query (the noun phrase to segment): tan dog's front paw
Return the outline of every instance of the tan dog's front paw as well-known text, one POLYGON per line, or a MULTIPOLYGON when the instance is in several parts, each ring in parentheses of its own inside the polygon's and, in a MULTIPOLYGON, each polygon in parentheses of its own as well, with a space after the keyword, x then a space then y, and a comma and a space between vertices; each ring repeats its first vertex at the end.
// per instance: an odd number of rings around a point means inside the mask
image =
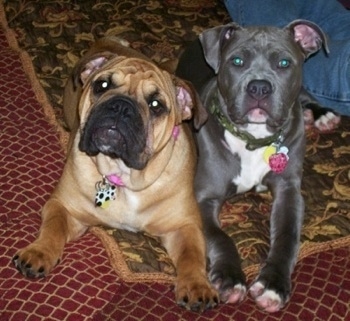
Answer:
POLYGON ((193 278, 185 278, 187 279, 178 280, 176 287, 176 300, 177 304, 189 310, 197 312, 203 312, 204 310, 213 308, 217 306, 219 301, 217 291, 211 286, 209 282, 205 280, 201 280, 193 281, 193 278))
POLYGON ((16 267, 18 271, 26 277, 31 278, 38 278, 46 276, 60 261, 60 256, 55 253, 53 249, 49 250, 48 248, 39 244, 34 243, 21 250, 14 256, 12 260, 16 267))

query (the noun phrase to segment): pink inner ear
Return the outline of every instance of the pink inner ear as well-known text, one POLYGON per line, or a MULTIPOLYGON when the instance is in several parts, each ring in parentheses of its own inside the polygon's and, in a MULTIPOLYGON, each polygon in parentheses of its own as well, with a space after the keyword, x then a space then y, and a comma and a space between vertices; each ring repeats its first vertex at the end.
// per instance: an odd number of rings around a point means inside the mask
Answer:
POLYGON ((231 36, 231 31, 229 30, 227 31, 226 31, 225 35, 225 39, 228 40, 231 36))
POLYGON ((306 25, 300 24, 301 25, 296 25, 294 28, 294 33, 295 41, 300 43, 303 49, 309 52, 310 51, 315 51, 319 49, 321 41, 321 39, 317 32, 312 28, 306 25))
POLYGON ((192 114, 191 110, 193 106, 193 102, 191 96, 188 92, 187 90, 182 87, 176 87, 177 92, 176 93, 176 98, 182 113, 182 120, 191 118, 192 114))
POLYGON ((82 72, 80 76, 82 82, 85 83, 86 80, 90 75, 92 73, 96 70, 98 70, 107 60, 107 58, 105 57, 98 57, 90 61, 86 64, 85 68, 82 72))

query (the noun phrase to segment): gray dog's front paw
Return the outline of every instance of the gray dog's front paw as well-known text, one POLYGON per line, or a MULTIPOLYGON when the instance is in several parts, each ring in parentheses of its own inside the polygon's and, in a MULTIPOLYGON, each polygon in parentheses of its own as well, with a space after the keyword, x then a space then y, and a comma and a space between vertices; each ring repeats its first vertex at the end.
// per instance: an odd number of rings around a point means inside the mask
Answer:
POLYGON ((271 278, 266 277, 264 278, 260 276, 252 285, 249 290, 250 294, 255 300, 257 305, 266 312, 272 313, 278 311, 283 308, 286 303, 289 299, 291 290, 291 286, 289 278, 275 277, 277 278, 269 277, 271 278))
POLYGON ((234 272, 235 269, 231 267, 222 268, 218 269, 214 268, 210 270, 210 280, 214 287, 218 290, 220 297, 220 301, 226 303, 234 303, 241 302, 245 298, 246 292, 245 278, 243 273, 239 268, 239 271, 234 272))
POLYGON ((333 130, 338 127, 339 124, 341 120, 341 117, 331 111, 329 111, 324 115, 323 115, 318 119, 315 122, 315 127, 321 132, 328 132, 333 130))
POLYGON ((304 112, 303 112, 305 128, 307 130, 311 129, 312 127, 316 127, 321 133, 325 132, 329 132, 337 128, 341 121, 341 116, 336 113, 330 109, 313 104, 309 104, 304 108, 304 112), (315 105, 315 108, 310 108, 315 105))
POLYGON ((256 282, 250 287, 249 291, 251 295, 255 300, 258 306, 264 310, 264 311, 272 313, 275 312, 279 311, 283 307, 285 303, 281 295, 279 294, 274 290, 270 290, 266 288, 265 287, 261 282, 256 282))

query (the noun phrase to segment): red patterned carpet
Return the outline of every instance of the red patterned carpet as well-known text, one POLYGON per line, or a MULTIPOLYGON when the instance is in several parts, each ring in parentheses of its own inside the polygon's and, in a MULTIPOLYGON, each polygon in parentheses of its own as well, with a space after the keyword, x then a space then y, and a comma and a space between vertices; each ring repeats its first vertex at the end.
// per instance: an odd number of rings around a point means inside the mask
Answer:
POLYGON ((331 321, 350 320, 350 248, 344 248, 317 254, 304 259, 298 264, 293 275, 294 293, 291 301, 283 311, 270 316, 259 311, 249 297, 238 306, 222 305, 218 308, 200 315, 180 309, 174 303, 172 287, 168 285, 156 284, 125 283, 120 280, 111 267, 104 249, 97 237, 88 233, 77 242, 67 245, 63 260, 47 278, 40 280, 26 280, 16 270, 11 263, 11 259, 17 250, 30 242, 34 239, 40 225, 40 210, 59 176, 63 165, 64 157, 55 128, 48 123, 25 75, 18 55, 8 48, 7 42, 1 31, 0 36, 0 136, 0 175, 1 179, 0 204, 0 321, 75 320, 104 320, 169 320, 257 320, 262 321, 276 320, 291 321, 298 320, 331 321))

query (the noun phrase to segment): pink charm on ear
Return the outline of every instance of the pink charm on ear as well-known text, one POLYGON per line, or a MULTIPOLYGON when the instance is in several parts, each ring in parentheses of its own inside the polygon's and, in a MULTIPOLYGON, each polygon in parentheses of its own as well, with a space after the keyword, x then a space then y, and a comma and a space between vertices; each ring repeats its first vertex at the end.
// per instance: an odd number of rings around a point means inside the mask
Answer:
POLYGON ((190 94, 182 87, 176 87, 177 93, 176 91, 176 95, 177 101, 182 111, 182 118, 183 120, 191 118, 192 114, 191 110, 193 106, 192 98, 190 94))
POLYGON ((172 133, 173 138, 176 140, 178 137, 179 136, 180 130, 179 126, 174 126, 172 133))

